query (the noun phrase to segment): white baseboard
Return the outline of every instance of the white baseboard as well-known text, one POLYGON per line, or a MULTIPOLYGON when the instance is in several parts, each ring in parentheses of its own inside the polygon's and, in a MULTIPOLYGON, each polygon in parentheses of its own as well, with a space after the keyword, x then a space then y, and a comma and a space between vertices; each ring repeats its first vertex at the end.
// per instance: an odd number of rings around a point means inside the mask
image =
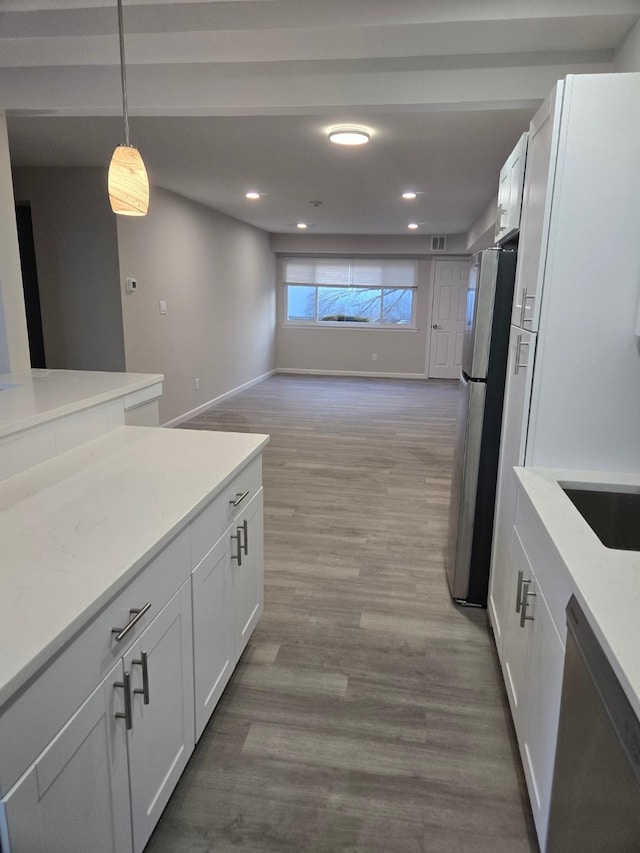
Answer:
POLYGON ((277 368, 276 373, 281 374, 296 374, 349 377, 380 378, 385 378, 421 380, 427 379, 423 373, 400 373, 378 372, 350 371, 286 368, 277 368))
POLYGON ((169 428, 176 426, 194 417, 219 402, 244 390, 254 385, 275 374, 277 371, 274 369, 263 374, 214 398, 207 402, 161 425, 162 427, 169 428))

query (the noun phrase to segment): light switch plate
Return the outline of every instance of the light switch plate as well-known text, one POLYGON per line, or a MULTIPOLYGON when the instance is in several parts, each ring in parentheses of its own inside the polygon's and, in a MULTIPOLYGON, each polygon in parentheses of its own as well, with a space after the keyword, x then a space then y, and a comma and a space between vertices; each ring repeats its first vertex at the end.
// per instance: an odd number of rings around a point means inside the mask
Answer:
POLYGON ((166 301, 162 300, 159 301, 159 306, 160 314, 162 315, 166 315, 167 313, 167 305, 166 301))
POLYGON ((126 293, 133 293, 137 291, 137 280, 134 278, 126 278, 126 293))

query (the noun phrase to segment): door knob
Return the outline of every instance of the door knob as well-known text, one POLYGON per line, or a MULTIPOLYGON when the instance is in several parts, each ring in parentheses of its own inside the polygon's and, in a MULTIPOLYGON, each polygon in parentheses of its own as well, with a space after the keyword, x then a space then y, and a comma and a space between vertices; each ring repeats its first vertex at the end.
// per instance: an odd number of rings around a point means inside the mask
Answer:
POLYGON ((439 325, 434 323, 432 326, 433 329, 439 329, 442 327, 439 325))

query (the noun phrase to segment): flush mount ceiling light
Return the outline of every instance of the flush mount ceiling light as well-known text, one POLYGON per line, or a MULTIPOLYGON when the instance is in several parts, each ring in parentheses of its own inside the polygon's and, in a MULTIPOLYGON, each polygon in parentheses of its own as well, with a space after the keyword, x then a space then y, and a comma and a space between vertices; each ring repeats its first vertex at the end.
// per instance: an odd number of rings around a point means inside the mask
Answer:
POLYGON ((143 216, 147 214, 149 199, 149 183, 145 166, 139 151, 130 145, 127 98, 122 5, 122 0, 117 0, 123 114, 125 143, 116 147, 110 163, 108 177, 108 189, 111 208, 115 214, 134 216, 143 216))
POLYGON ((257 192, 253 191, 252 191, 245 193, 245 197, 250 200, 257 200, 261 198, 261 194, 257 192))
POLYGON ((366 129, 352 126, 342 126, 333 128, 329 132, 328 137, 331 142, 342 145, 355 146, 365 144, 370 141, 370 134, 366 129))
POLYGON ((414 230, 418 229, 419 225, 416 223, 411 223, 407 226, 410 230, 414 230))
POLYGON ((406 200, 411 200, 416 199, 417 195, 417 193, 412 191, 407 191, 409 192, 403 192, 402 194, 402 198, 406 200))
POLYGON ((306 223, 302 222, 298 223, 297 224, 297 228, 302 230, 307 229, 308 225, 306 223))

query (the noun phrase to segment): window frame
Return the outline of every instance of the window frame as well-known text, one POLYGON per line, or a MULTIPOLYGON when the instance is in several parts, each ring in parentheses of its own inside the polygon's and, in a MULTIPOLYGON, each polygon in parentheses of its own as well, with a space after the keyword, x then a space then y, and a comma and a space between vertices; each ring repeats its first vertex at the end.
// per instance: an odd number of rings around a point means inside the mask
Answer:
POLYGON ((333 284, 322 282, 287 280, 287 261, 307 261, 314 264, 318 261, 331 260, 325 256, 303 258, 297 257, 283 258, 282 265, 283 309, 283 326, 313 329, 334 329, 339 328, 353 330, 411 332, 417 332, 418 259, 396 258, 385 259, 364 257, 334 259, 337 264, 344 263, 346 269, 348 265, 370 261, 404 261, 414 266, 414 283, 410 285, 374 284, 333 284), (357 321, 333 320, 334 321, 318 319, 319 293, 320 289, 333 288, 339 290, 354 289, 372 291, 379 291, 380 311, 380 321, 373 323, 357 321), (412 295, 411 302, 411 317, 408 323, 391 323, 382 321, 384 306, 384 294, 389 291, 410 291, 412 295), (289 319, 289 286, 315 288, 315 317, 311 319, 298 318, 289 319))

